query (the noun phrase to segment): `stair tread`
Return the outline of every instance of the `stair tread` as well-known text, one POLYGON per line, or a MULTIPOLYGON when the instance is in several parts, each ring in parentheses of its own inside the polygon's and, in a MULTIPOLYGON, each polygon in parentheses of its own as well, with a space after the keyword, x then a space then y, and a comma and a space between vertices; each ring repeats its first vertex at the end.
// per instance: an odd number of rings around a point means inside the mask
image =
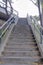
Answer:
POLYGON ((34 42, 32 41, 33 42, 28 41, 30 42, 26 41, 9 41, 6 43, 11 44, 36 44, 36 42, 34 42))
POLYGON ((38 62, 40 59, 40 57, 1 57, 1 61, 8 63, 16 63, 14 62, 19 63, 17 62, 22 63, 28 63, 29 61, 32 62, 38 62))
POLYGON ((14 56, 19 57, 25 57, 32 56, 30 57, 34 56, 32 57, 37 56, 35 57, 39 56, 39 52, 37 51, 14 51, 16 52, 12 51, 4 51, 2 54, 2 56, 10 56, 14 57, 12 56, 16 57, 14 56))
POLYGON ((34 47, 31 46, 26 46, 28 47, 23 46, 19 46, 13 47, 14 46, 10 47, 12 46, 7 47, 6 45, 5 49, 37 49, 37 47, 32 46, 34 47))
POLYGON ((8 63, 0 64, 1 65, 37 65, 38 64, 43 65, 43 64, 32 62, 27 62, 29 63, 24 64, 26 63, 22 64, 18 63, 13 64, 15 63, 8 63))
POLYGON ((5 49, 5 51, 33 51, 37 49, 35 49, 5 49))
POLYGON ((21 45, 9 46, 6 45, 6 48, 31 48, 29 47, 33 48, 37 48, 37 46, 27 45, 21 45))

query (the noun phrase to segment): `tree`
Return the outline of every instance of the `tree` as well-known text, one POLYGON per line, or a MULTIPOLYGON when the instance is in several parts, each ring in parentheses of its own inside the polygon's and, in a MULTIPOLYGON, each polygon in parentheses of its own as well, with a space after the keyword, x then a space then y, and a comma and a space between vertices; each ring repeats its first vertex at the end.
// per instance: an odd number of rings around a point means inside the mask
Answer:
POLYGON ((37 6, 38 8, 38 1, 36 0, 31 0, 33 4, 37 6))
POLYGON ((39 16, 33 16, 38 22, 40 20, 39 16))
POLYGON ((7 6, 7 1, 9 3, 11 10, 11 15, 13 12, 13 8, 11 4, 12 2, 12 0, 4 0, 2 1, 6 4, 5 7, 7 15, 8 15, 7 6))

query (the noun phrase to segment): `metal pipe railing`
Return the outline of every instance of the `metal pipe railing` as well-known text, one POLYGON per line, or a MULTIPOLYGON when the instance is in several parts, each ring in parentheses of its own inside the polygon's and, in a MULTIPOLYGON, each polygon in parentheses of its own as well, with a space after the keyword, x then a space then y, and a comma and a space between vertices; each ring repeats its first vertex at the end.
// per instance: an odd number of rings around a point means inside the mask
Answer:
POLYGON ((12 19, 14 19, 12 17, 7 20, 9 21, 6 21, 0 28, 0 33, 1 31, 0 35, 0 39, 2 36, 8 28, 10 25, 8 25, 12 23, 12 19))
MULTIPOLYGON (((9 19, 0 27, 0 38, 1 38, 5 31, 6 30, 8 29, 9 25, 10 24, 11 24, 13 18, 15 18, 15 15, 18 16, 18 10, 17 12, 14 8, 13 11, 13 13, 9 19), (15 12, 15 13, 14 14, 14 12, 15 12)), ((1 4, 5 6, 5 4, 0 1, 0 5, 1 4)), ((11 8, 9 6, 6 7, 11 8)), ((8 11, 9 13, 11 12, 9 11, 8 11)))
MULTIPOLYGON (((9 24, 11 24, 15 17, 13 15, 3 24, 0 28, 0 39, 5 32, 5 30, 7 30, 9 26, 9 24)), ((18 14, 17 15, 18 17, 18 14)))
MULTIPOLYGON (((34 17, 31 16, 31 18, 34 21, 34 31, 36 30, 36 32, 38 32, 38 35, 39 35, 40 39, 39 41, 40 41, 40 43, 42 44, 42 41, 43 39, 42 39, 42 33, 41 30, 43 30, 43 27, 41 25, 38 24, 37 20, 34 17), (36 24, 37 21, 37 24, 36 24)), ((35 33, 35 32, 34 33, 35 33)), ((37 34, 36 35, 37 35, 37 34)))

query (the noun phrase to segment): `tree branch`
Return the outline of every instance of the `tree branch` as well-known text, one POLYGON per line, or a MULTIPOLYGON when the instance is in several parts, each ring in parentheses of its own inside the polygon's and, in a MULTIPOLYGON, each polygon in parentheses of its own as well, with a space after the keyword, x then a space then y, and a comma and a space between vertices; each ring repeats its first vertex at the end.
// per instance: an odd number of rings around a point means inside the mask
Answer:
POLYGON ((34 5, 38 7, 38 5, 31 0, 34 5))

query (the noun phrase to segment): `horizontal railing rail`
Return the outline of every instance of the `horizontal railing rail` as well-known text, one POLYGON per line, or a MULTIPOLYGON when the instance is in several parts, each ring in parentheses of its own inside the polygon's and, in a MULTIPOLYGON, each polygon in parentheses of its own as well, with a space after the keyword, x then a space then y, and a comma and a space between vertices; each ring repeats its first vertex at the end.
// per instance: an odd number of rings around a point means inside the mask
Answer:
POLYGON ((42 24, 39 24, 37 20, 33 17, 32 16, 29 18, 32 18, 30 19, 34 21, 33 24, 31 20, 31 25, 33 28, 34 34, 36 37, 37 41, 41 44, 43 43, 43 38, 42 34, 43 28, 41 25, 42 24))
MULTIPOLYGON (((1 36, 0 35, 0 39, 3 33, 3 31, 4 31, 7 26, 8 28, 8 25, 12 22, 12 18, 14 21, 15 15, 15 13, 13 13, 11 17, 0 27, 0 30, 2 33, 0 33, 1 36)), ((18 13, 15 9, 14 12, 15 10, 17 14, 16 15, 17 17, 18 15, 18 13)))
MULTIPOLYGON (((15 15, 13 13, 10 18, 1 26, 0 27, 0 39, 9 27, 12 22, 14 21, 15 17, 15 15)), ((16 18, 18 15, 17 13, 16 18)))
POLYGON ((11 16, 0 28, 1 30, 12 18, 11 16))
POLYGON ((32 16, 27 15, 29 25, 31 26, 33 33, 37 42, 38 43, 42 44, 43 42, 42 32, 43 28, 36 18, 32 16), (30 19, 30 20, 29 21, 29 19, 30 19))
MULTIPOLYGON (((18 15, 18 10, 17 12, 14 8, 13 11, 13 12, 8 20, 1 26, 0 27, 0 37, 1 39, 4 34, 6 32, 13 21, 18 15)), ((2 8, 6 8, 4 7, 5 5, 5 3, 4 3, 0 1, 0 6, 2 3, 2 8)), ((9 14, 10 13, 11 9, 10 11, 8 9, 9 14)), ((8 5, 7 8, 10 8, 8 5)))
POLYGON ((14 19, 18 16, 18 11, 16 17, 15 16, 14 12, 11 17, 0 27, 0 38, 1 38, 10 25, 14 19))
POLYGON ((34 21, 33 22, 32 25, 31 25, 33 29, 33 31, 37 41, 39 42, 37 43, 41 43, 41 35, 40 26, 37 20, 33 17, 30 18, 34 21))
POLYGON ((7 30, 10 25, 13 21, 13 17, 12 17, 8 19, 9 20, 5 22, 0 28, 0 39, 3 35, 7 30))

